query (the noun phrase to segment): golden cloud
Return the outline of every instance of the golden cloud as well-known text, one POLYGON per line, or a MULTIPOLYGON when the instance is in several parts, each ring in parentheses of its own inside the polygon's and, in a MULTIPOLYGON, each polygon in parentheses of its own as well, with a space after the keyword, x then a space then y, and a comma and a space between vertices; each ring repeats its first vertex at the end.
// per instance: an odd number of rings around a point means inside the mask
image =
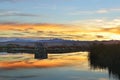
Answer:
POLYGON ((110 28, 102 28, 101 31, 105 32, 109 32, 113 33, 120 34, 120 26, 116 26, 118 27, 110 28))
POLYGON ((114 39, 118 39, 120 38, 115 38, 110 36, 112 35, 120 37, 120 33, 119 29, 120 29, 119 25, 120 20, 119 19, 115 19, 112 21, 108 21, 97 19, 95 20, 89 20, 80 22, 78 21, 73 22, 70 24, 50 24, 44 23, 28 24, 12 23, 8 23, 0 24, 0 36, 3 37, 21 37, 38 38, 60 38, 65 39, 82 40, 107 40, 114 39), (4 34, 6 35, 1 35, 4 34), (98 36, 99 35, 101 36, 98 36))

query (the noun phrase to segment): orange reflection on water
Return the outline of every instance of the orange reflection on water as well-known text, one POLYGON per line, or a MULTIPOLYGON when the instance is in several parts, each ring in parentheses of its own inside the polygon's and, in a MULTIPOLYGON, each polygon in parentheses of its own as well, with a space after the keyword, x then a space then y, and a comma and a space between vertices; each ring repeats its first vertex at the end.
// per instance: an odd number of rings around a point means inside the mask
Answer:
MULTIPOLYGON (((49 55, 49 58, 47 59, 42 60, 38 60, 32 59, 34 57, 30 57, 32 56, 30 55, 31 56, 27 55, 24 54, 24 58, 25 57, 25 58, 20 59, 20 58, 16 60, 14 60, 16 56, 13 56, 15 57, 10 59, 12 60, 7 61, 7 58, 9 58, 8 56, 3 59, 6 59, 2 61, 1 59, 0 64, 0 68, 10 69, 19 68, 47 68, 54 67, 69 66, 73 66, 73 65, 75 66, 79 64, 80 65, 84 64, 82 63, 87 63, 87 56, 83 55, 80 54, 82 53, 73 53, 69 54, 57 54, 49 55), (25 56, 28 56, 27 57, 29 56, 29 58, 27 59, 25 56)), ((12 57, 12 56, 13 55, 9 56, 12 57)), ((83 54, 85 54, 84 52, 83 54)), ((23 58, 23 55, 22 56, 23 58)))

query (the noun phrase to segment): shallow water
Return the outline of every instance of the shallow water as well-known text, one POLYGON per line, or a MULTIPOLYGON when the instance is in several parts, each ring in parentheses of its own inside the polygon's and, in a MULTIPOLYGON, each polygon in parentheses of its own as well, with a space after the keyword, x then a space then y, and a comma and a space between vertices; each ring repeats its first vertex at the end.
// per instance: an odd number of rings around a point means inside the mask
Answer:
POLYGON ((76 53, 58 54, 50 54, 48 59, 42 60, 34 60, 33 57, 35 57, 31 54, 4 54, 0 55, 0 80, 116 80, 111 77, 110 78, 107 70, 98 69, 94 70, 90 68, 88 58, 88 52, 76 52, 76 53))

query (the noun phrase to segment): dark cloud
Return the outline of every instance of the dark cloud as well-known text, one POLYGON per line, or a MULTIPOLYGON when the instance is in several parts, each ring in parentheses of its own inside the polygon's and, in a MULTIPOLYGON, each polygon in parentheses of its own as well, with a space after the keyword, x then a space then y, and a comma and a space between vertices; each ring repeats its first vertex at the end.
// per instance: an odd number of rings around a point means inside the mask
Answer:
POLYGON ((29 17, 41 17, 42 15, 35 14, 31 13, 26 13, 19 11, 6 9, 0 9, 0 17, 11 16, 21 16, 26 17, 24 16, 29 17))
POLYGON ((22 33, 13 33, 13 35, 25 35, 22 33))
POLYGON ((21 31, 26 34, 31 34, 31 32, 27 31, 21 31))
POLYGON ((96 35, 97 38, 104 38, 104 36, 100 35, 96 35))
POLYGON ((0 0, 0 2, 15 2, 22 1, 24 0, 0 0))
POLYGON ((0 15, 0 16, 4 16, 2 17, 7 16, 20 16, 23 17, 21 16, 26 17, 41 17, 41 15, 34 14, 28 13, 24 13, 15 11, 0 11, 1 12, 0 15))
POLYGON ((28 28, 23 31, 26 31, 33 30, 35 28, 28 28))
POLYGON ((61 33, 53 31, 48 31, 47 30, 46 35, 51 36, 59 36, 63 35, 61 31, 61 33))
POLYGON ((9 35, 5 33, 4 33, 0 33, 0 35, 9 35))
POLYGON ((118 27, 108 28, 101 28, 101 30, 99 31, 107 32, 120 34, 120 26, 116 26, 118 27))
POLYGON ((45 33, 45 31, 37 31, 37 34, 45 33))
POLYGON ((18 27, 22 26, 20 27, 25 26, 35 26, 31 28, 31 27, 24 30, 33 30, 34 28, 34 27, 38 26, 42 27, 41 26, 47 27, 45 26, 49 27, 47 26, 54 27, 58 27, 56 26, 63 27, 67 27, 67 24, 63 24, 51 23, 24 23, 12 21, 10 22, 11 21, 7 21, 3 22, 0 22, 0 25, 10 25, 11 26, 12 24, 13 27, 16 26, 14 27, 18 26, 18 27))
POLYGON ((0 22, 0 25, 16 25, 21 23, 13 22, 7 22, 3 21, 5 22, 0 22))
POLYGON ((50 34, 55 34, 59 32, 49 31, 47 32, 50 34))
POLYGON ((21 29, 17 29, 11 28, 8 30, 19 31, 23 31, 21 29))

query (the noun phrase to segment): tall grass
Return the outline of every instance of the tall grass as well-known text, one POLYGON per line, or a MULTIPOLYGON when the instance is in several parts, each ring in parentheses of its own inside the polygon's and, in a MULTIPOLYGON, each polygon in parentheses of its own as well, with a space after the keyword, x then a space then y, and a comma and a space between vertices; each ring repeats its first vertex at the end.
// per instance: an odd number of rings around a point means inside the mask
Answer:
POLYGON ((95 69, 98 68, 104 69, 108 69, 110 76, 112 73, 113 76, 118 78, 119 80, 120 78, 120 44, 96 44, 92 45, 90 49, 90 53, 88 57, 89 57, 89 61, 90 61, 91 68, 95 69))

